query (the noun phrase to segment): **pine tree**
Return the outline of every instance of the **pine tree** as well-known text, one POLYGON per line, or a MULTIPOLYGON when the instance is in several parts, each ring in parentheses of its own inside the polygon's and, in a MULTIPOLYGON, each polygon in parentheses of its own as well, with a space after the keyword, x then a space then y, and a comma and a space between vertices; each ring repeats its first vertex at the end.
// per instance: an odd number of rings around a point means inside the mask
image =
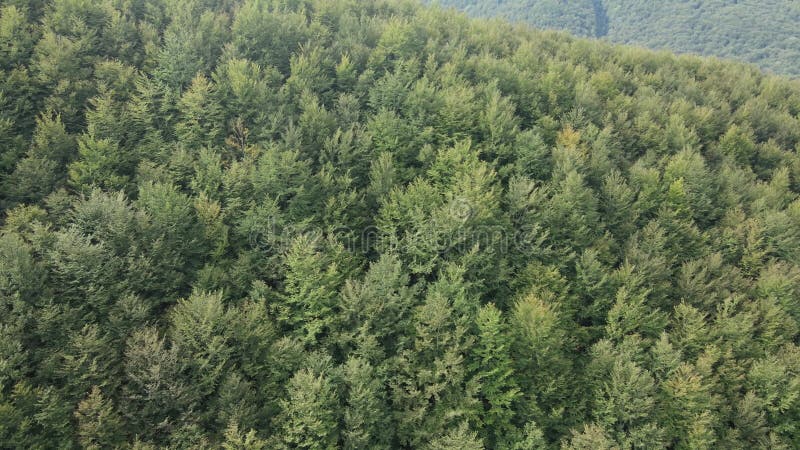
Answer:
POLYGON ((239 427, 235 422, 231 422, 225 431, 225 439, 221 446, 225 450, 264 450, 268 448, 268 443, 258 437, 255 431, 251 429, 250 431, 245 433, 240 431, 239 427))
POLYGON ((567 342, 562 325, 562 319, 556 306, 542 300, 534 294, 529 294, 515 303, 510 319, 510 327, 514 334, 513 349, 514 354, 525 356, 514 358, 516 379, 521 392, 520 403, 520 412, 526 421, 534 421, 542 426, 546 433, 556 430, 560 434, 568 428, 567 422, 575 417, 566 417, 562 405, 563 398, 577 398, 578 387, 573 384, 571 363, 564 355, 567 342))
POLYGON ((467 423, 463 423, 445 435, 435 439, 423 448, 427 450, 446 450, 451 449, 474 450, 483 450, 485 447, 475 432, 471 432, 467 423))
POLYGON ((243 127, 249 129, 254 138, 269 138, 276 132, 272 115, 278 112, 278 102, 276 89, 281 80, 281 75, 273 66, 261 66, 249 60, 236 58, 226 61, 218 66, 214 76, 214 80, 218 88, 218 95, 226 100, 226 104, 222 111, 229 114, 232 110, 241 121, 243 127))
POLYGON ((111 448, 119 446, 124 441, 123 424, 110 400, 106 400, 97 386, 93 386, 87 397, 79 404, 75 414, 78 425, 78 434, 81 445, 85 448, 90 449, 111 448))
POLYGON ((0 11, 0 47, 4 48, 0 56, 0 70, 6 71, 29 60, 36 38, 34 27, 30 24, 26 15, 25 11, 12 4, 6 4, 0 11))
POLYGON ((663 423, 673 439, 679 442, 678 446, 686 448, 712 448, 716 440, 715 431, 716 416, 714 412, 715 406, 709 382, 702 377, 692 366, 685 363, 677 367, 662 385, 662 389, 666 397, 664 415, 668 417, 663 423))
POLYGON ((95 186, 107 190, 123 190, 129 187, 130 175, 132 162, 124 150, 119 148, 119 144, 107 139, 98 139, 90 135, 80 138, 78 149, 79 159, 69 165, 69 181, 73 188, 87 193, 95 186))
POLYGON ((621 448, 608 434, 602 427, 596 424, 589 424, 584 426, 582 431, 573 430, 571 438, 562 448, 566 450, 616 450, 621 448))
POLYGON ((561 246, 566 245, 571 248, 582 249, 589 247, 598 236, 599 224, 598 203, 595 194, 585 183, 584 177, 575 171, 570 171, 559 184, 558 190, 550 200, 547 213, 547 219, 553 242, 561 246))
POLYGON ((76 144, 74 138, 67 133, 59 115, 44 114, 36 119, 36 126, 31 147, 23 158, 17 161, 14 170, 2 184, 5 195, 10 202, 26 202, 33 203, 41 201, 48 194, 64 183, 64 167, 76 152, 76 144))
POLYGON ((171 428, 175 426, 182 411, 189 407, 193 394, 190 386, 186 385, 180 374, 181 366, 178 348, 169 344, 154 328, 143 328, 134 332, 128 341, 125 353, 125 368, 126 382, 124 386, 125 402, 119 406, 119 411, 125 415, 125 422, 131 424, 146 441, 163 442, 171 428))
POLYGON ((484 404, 484 409, 479 415, 482 421, 484 442, 491 444, 502 440, 503 436, 511 431, 515 403, 520 396, 520 391, 515 382, 514 371, 510 352, 512 340, 499 310, 491 303, 481 308, 477 316, 478 339, 472 351, 474 357, 470 368, 479 384, 479 394, 484 404))
POLYGON ((628 183, 626 179, 617 171, 612 171, 603 179, 601 203, 607 227, 620 240, 626 239, 633 231, 636 224, 639 218, 639 212, 635 207, 636 192, 628 183))
POLYGON ((92 386, 106 389, 111 392, 119 388, 118 379, 120 363, 119 358, 113 347, 114 342, 94 324, 89 324, 72 334, 60 353, 61 364, 56 373, 65 380, 63 392, 65 397, 76 401, 92 386))
POLYGON ((641 292, 631 293, 628 288, 623 287, 618 290, 615 303, 609 310, 605 333, 611 340, 622 341, 626 335, 637 334, 644 338, 653 339, 659 336, 666 326, 667 320, 664 314, 647 304, 647 292, 641 292))
MULTIPOLYGON (((210 293, 196 292, 188 298, 178 302, 170 313, 170 335, 172 343, 178 350, 180 369, 187 385, 192 387, 192 393, 196 401, 201 402, 214 393, 221 382, 227 368, 228 360, 231 356, 231 350, 227 343, 228 319, 220 293, 210 293)), ((211 419, 204 416, 205 421, 211 419)))
POLYGON ((647 446, 660 448, 664 446, 663 430, 653 421, 652 416, 656 404, 654 380, 649 373, 632 362, 623 360, 623 355, 613 363, 607 381, 600 381, 601 385, 596 388, 594 414, 600 424, 607 428, 615 439, 623 445, 636 447, 647 446))
POLYGON ((288 316, 284 318, 299 334, 306 343, 313 345, 318 344, 332 333, 336 332, 342 319, 337 303, 340 289, 350 269, 347 255, 338 243, 332 242, 328 244, 307 236, 300 236, 294 240, 286 256, 287 272, 286 283, 288 316))
POLYGON ((205 253, 205 244, 202 231, 199 227, 196 210, 193 202, 188 196, 180 192, 176 186, 166 183, 146 183, 139 186, 138 198, 136 204, 137 209, 147 214, 150 220, 144 231, 146 250, 152 265, 148 284, 139 287, 144 292, 157 293, 163 302, 176 301, 179 292, 184 292, 191 272, 202 260, 201 255, 205 253))
POLYGON ((22 376, 28 369, 28 355, 21 338, 23 337, 19 325, 7 324, 0 324, 0 392, 4 392, 8 390, 19 381, 21 381, 22 376))
POLYGON ((223 122, 219 103, 216 97, 217 93, 216 88, 212 82, 202 75, 197 75, 192 81, 190 87, 182 96, 178 105, 182 115, 175 127, 175 132, 181 144, 189 151, 196 152, 206 146, 214 146, 222 143, 223 133, 221 126, 223 122))
POLYGON ((368 362, 358 358, 349 358, 342 369, 347 393, 343 416, 344 420, 344 426, 342 434, 343 448, 349 450, 367 448, 383 449, 388 448, 393 434, 388 417, 383 391, 384 387, 380 376, 368 362))
POLYGON ((338 404, 334 387, 326 375, 322 374, 318 375, 307 369, 303 369, 294 374, 287 386, 288 393, 286 399, 281 402, 283 410, 281 418, 282 425, 280 435, 281 442, 288 448, 294 448, 314 450, 337 449, 338 435, 337 425, 338 413, 338 404))
POLYGON ((548 448, 548 444, 543 432, 542 431, 535 422, 527 422, 522 430, 518 430, 514 433, 504 438, 507 444, 503 444, 505 447, 514 450, 544 450, 548 448))
POLYGON ((428 441, 432 435, 443 434, 460 419, 474 419, 478 406, 475 398, 477 386, 469 380, 464 355, 468 352, 471 343, 466 334, 471 315, 466 311, 475 311, 474 301, 466 292, 463 279, 463 269, 453 268, 447 273, 441 274, 439 280, 428 288, 424 303, 415 310, 416 331, 413 346, 402 351, 392 366, 396 372, 390 381, 393 410, 399 441, 405 445, 418 446, 428 441))
POLYGON ((342 304, 343 312, 348 318, 348 325, 345 330, 363 329, 368 331, 382 346, 387 355, 393 355, 398 348, 403 348, 408 344, 407 340, 413 326, 411 320, 415 303, 415 289, 409 286, 410 279, 397 257, 390 254, 383 254, 380 259, 372 264, 364 277, 363 281, 348 281, 342 291, 342 304))

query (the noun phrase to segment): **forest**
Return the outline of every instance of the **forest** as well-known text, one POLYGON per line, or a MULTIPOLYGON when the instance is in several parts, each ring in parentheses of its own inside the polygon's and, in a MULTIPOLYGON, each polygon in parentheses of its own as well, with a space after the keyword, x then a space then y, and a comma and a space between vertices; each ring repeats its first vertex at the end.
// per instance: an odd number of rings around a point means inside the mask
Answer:
POLYGON ((565 30, 578 36, 603 38, 615 43, 636 45, 654 49, 727 58, 753 63, 770 72, 796 77, 800 76, 800 2, 792 0, 704 0, 700 1, 670 0, 655 1, 649 0, 425 0, 426 3, 458 8, 476 17, 501 17, 530 24, 540 28, 565 30))
POLYGON ((0 19, 0 449, 413 449, 442 450, 791 449, 800 443, 800 81, 768 75, 751 65, 609 44, 397 0, 1 0, 0 19))

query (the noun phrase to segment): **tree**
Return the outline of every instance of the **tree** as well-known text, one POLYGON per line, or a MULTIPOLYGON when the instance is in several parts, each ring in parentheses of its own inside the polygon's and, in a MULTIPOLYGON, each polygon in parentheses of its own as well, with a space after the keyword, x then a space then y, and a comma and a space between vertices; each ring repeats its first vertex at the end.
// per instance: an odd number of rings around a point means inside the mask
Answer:
POLYGON ((607 226, 612 233, 621 240, 626 238, 634 231, 634 227, 638 220, 639 216, 639 212, 635 207, 636 192, 630 187, 626 180, 620 173, 615 171, 607 175, 603 181, 601 206, 603 210, 607 226))
POLYGON ((713 448, 717 439, 715 431, 717 418, 714 413, 715 407, 712 393, 708 382, 693 367, 685 363, 677 367, 662 385, 665 396, 666 407, 664 410, 668 418, 665 422, 666 429, 671 433, 671 438, 679 443, 678 445, 688 448, 713 448))
POLYGON ((12 4, 6 4, 0 11, 0 47, 4 48, 0 56, 0 69, 4 70, 9 70, 20 64, 29 60, 36 38, 34 29, 29 22, 25 11, 12 4))
POLYGON ((49 159, 28 156, 18 161, 13 173, 5 179, 4 190, 7 197, 12 203, 36 203, 41 201, 59 185, 62 179, 57 163, 49 159))
POLYGON ((512 338, 499 310, 491 303, 482 307, 477 315, 478 339, 472 351, 474 359, 470 368, 479 384, 479 394, 485 404, 483 410, 479 415, 482 421, 484 442, 491 443, 502 442, 502 438, 511 431, 514 407, 520 395, 520 391, 516 384, 511 356, 512 338))
POLYGON ((36 202, 40 201, 62 183, 64 179, 64 167, 75 155, 77 146, 74 137, 68 134, 59 114, 46 113, 36 118, 36 126, 32 140, 32 144, 24 158, 18 161, 15 169, 4 183, 4 191, 11 201, 22 202, 36 202))
POLYGON ((120 361, 112 346, 112 342, 106 334, 102 332, 96 324, 87 325, 71 334, 63 349, 60 353, 60 367, 55 368, 55 375, 63 379, 63 395, 68 401, 75 402, 89 390, 90 386, 106 389, 111 392, 115 391, 119 386, 119 382, 115 380, 119 374, 120 361))
POLYGON ((282 207, 286 208, 294 216, 302 217, 309 212, 309 204, 313 195, 312 176, 310 162, 301 158, 300 153, 295 149, 287 150, 274 146, 270 146, 262 151, 250 176, 254 200, 273 199, 282 207))
POLYGON ((294 240, 286 256, 288 270, 286 278, 287 308, 284 319, 308 345, 319 345, 340 328, 341 317, 338 305, 338 293, 350 270, 348 256, 340 244, 333 242, 325 242, 306 236, 300 236, 294 240))
POLYGON ((646 292, 637 292, 631 293, 627 287, 621 287, 617 292, 616 301, 609 311, 608 316, 605 335, 613 340, 622 341, 626 335, 637 334, 645 338, 654 339, 664 331, 667 320, 659 310, 653 308, 647 304, 646 292))
POLYGON ((180 375, 181 367, 179 349, 170 345, 155 329, 146 327, 135 331, 128 340, 125 356, 125 403, 121 405, 119 410, 125 414, 126 422, 134 424, 141 437, 149 441, 163 442, 168 434, 178 423, 181 412, 190 405, 193 394, 180 375))
POLYGON ((458 449, 469 450, 482 450, 485 448, 483 444, 478 438, 476 433, 470 432, 467 423, 462 423, 459 427, 451 431, 443 436, 433 440, 424 448, 432 450, 458 449))
POLYGON ((664 447, 663 430, 651 419, 654 408, 656 404, 654 380, 646 370, 639 367, 632 361, 625 361, 622 355, 613 363, 607 376, 607 381, 599 381, 600 385, 596 387, 594 413, 598 422, 608 429, 613 437, 624 446, 649 446, 664 447))
POLYGON ((238 426, 235 422, 231 422, 225 432, 225 440, 222 446, 223 449, 228 450, 263 450, 268 448, 268 443, 265 441, 257 437, 255 430, 251 430, 245 433, 240 431, 238 426))
POLYGON ((564 333, 561 316, 557 306, 543 300, 533 293, 519 299, 514 305, 510 319, 511 328, 514 334, 513 348, 515 353, 526 356, 522 358, 515 358, 517 379, 521 394, 520 412, 524 419, 534 421, 543 427, 547 434, 553 426, 560 431, 568 428, 566 421, 572 417, 564 417, 560 399, 576 394, 578 387, 574 385, 572 378, 572 363, 564 356, 565 348, 568 343, 564 333))
POLYGON ((565 450, 614 450, 619 448, 618 444, 613 441, 602 427, 596 424, 584 425, 583 431, 573 430, 571 439, 562 446, 565 450))
POLYGON ((473 419, 477 408, 476 395, 477 386, 469 380, 464 355, 469 351, 470 343, 466 334, 471 315, 476 309, 475 301, 466 291, 463 279, 463 269, 453 267, 441 274, 439 279, 428 288, 424 303, 415 309, 415 331, 413 345, 401 352, 393 366, 394 373, 390 381, 393 410, 399 441, 405 445, 421 445, 433 435, 446 434, 448 427, 453 426, 460 420, 473 419))
POLYGON ((222 52, 222 44, 227 41, 229 18, 224 14, 202 6, 202 2, 189 1, 172 4, 169 12, 172 19, 164 32, 163 45, 157 49, 156 61, 157 65, 153 70, 158 80, 166 84, 172 92, 179 92, 191 83, 199 73, 209 73, 211 68, 222 52))
POLYGON ((388 421, 387 407, 384 396, 384 385, 378 373, 368 362, 358 358, 349 358, 342 369, 345 388, 347 393, 343 416, 344 424, 342 436, 345 449, 379 448, 388 448, 393 435, 391 425, 388 421))
POLYGON ((313 373, 310 369, 303 369, 294 374, 287 387, 287 398, 280 403, 283 409, 281 419, 282 425, 280 438, 282 443, 288 448, 296 448, 314 450, 333 449, 337 448, 338 435, 337 424, 337 412, 338 404, 334 387, 326 375, 313 373))
POLYGON ((732 125, 725 134, 719 141, 718 146, 720 152, 730 158, 736 163, 742 165, 749 165, 756 153, 757 149, 753 139, 752 132, 749 132, 736 125, 732 125))
POLYGON ((280 10, 258 1, 244 1, 232 25, 232 44, 239 55, 264 67, 273 65, 284 77, 290 74, 290 58, 304 42, 322 39, 325 35, 325 28, 319 23, 309 23, 305 15, 299 11, 290 9, 280 10))
POLYGON ((408 345, 407 339, 413 326, 412 320, 413 308, 416 304, 415 289, 409 286, 410 278, 396 256, 384 253, 379 260, 371 264, 362 281, 349 280, 343 288, 341 297, 343 312, 348 318, 348 325, 343 328, 349 330, 365 329, 381 344, 386 355, 394 355, 396 351, 408 345))
POLYGON ((97 386, 93 386, 87 397, 79 404, 75 414, 78 425, 78 434, 80 443, 84 448, 93 449, 115 447, 123 443, 124 437, 122 422, 110 401, 106 400, 97 386))
POLYGON ((0 392, 4 392, 21 380, 23 373, 28 370, 28 355, 21 338, 23 337, 19 326, 15 326, 11 324, 2 324, 0 327, 0 392))
POLYGON ((218 96, 226 100, 225 113, 235 112, 237 118, 241 118, 243 127, 249 129, 253 137, 265 139, 274 135, 278 130, 274 129, 274 125, 272 115, 278 112, 277 88, 281 80, 281 75, 273 66, 263 66, 246 59, 237 58, 228 60, 219 65, 214 75, 214 79, 218 96))
POLYGON ((216 97, 217 93, 215 85, 202 74, 198 74, 192 81, 188 89, 182 96, 178 104, 181 115, 175 127, 175 132, 179 141, 185 148, 194 153, 206 146, 214 146, 222 143, 223 131, 221 127, 223 123, 220 105, 216 97))
POLYGON ((495 172, 479 159, 478 152, 468 140, 439 150, 427 171, 427 179, 419 178, 405 188, 392 191, 388 200, 383 204, 377 219, 377 225, 380 235, 379 250, 394 250, 414 275, 430 276, 450 263, 465 266, 470 281, 486 285, 488 290, 498 289, 505 265, 503 259, 503 233, 506 225, 503 214, 499 211, 500 201, 495 172))
POLYGON ((203 238, 203 233, 199 226, 196 210, 191 199, 171 184, 150 182, 139 186, 139 196, 136 203, 137 209, 147 214, 150 220, 143 233, 147 245, 145 251, 151 263, 150 276, 146 284, 140 287, 141 291, 160 297, 162 302, 176 301, 179 293, 183 293, 193 270, 202 260, 206 243, 203 238))
POLYGON ((667 203, 678 202, 678 200, 670 200, 676 195, 685 195, 685 207, 687 216, 702 224, 706 224, 716 219, 719 211, 714 205, 720 203, 715 201, 715 192, 714 179, 709 174, 703 157, 695 151, 688 148, 671 157, 664 170, 663 182, 668 185, 667 203), (680 189, 682 194, 672 194, 675 189, 680 189), (675 187, 675 183, 679 183, 679 187, 675 187))
MULTIPOLYGON (((191 386, 193 401, 199 404, 206 401, 216 390, 220 384, 228 368, 228 360, 231 356, 231 350, 227 344, 228 318, 222 300, 222 293, 212 293, 196 292, 188 298, 179 301, 171 311, 170 318, 171 325, 170 332, 171 341, 178 350, 180 371, 187 386, 191 386)), ((211 419, 207 417, 201 417, 207 421, 211 419)))
POLYGON ((567 245, 576 249, 584 249, 590 246, 599 235, 599 220, 597 199, 592 189, 585 185, 584 177, 575 171, 570 171, 559 184, 558 189, 548 203, 546 217, 553 243, 557 245, 567 245))
MULTIPOLYGON (((54 234, 51 248, 47 255, 47 261, 52 269, 52 277, 60 283, 57 291, 61 301, 56 307, 74 308, 74 313, 78 313, 90 322, 103 318, 109 311, 115 297, 120 293, 122 286, 117 282, 124 267, 122 258, 114 254, 109 245, 104 242, 92 242, 91 237, 75 227, 67 231, 61 231, 54 234)), ((61 322, 53 323, 54 329, 46 331, 53 334, 53 343, 58 342, 69 334, 69 330, 79 330, 83 322, 71 323, 66 315, 61 322), (59 329, 56 323, 66 328, 59 329)))
POLYGON ((84 136, 79 140, 78 151, 79 159, 69 165, 69 183, 76 189, 84 192, 90 191, 94 186, 107 190, 125 190, 128 186, 133 163, 129 155, 114 142, 107 139, 97 139, 92 136, 84 136))

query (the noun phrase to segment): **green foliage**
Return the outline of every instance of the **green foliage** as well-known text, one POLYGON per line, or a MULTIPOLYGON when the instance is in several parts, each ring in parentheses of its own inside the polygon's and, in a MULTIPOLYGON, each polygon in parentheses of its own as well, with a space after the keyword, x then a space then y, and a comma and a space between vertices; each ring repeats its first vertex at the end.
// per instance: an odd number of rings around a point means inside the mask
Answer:
POLYGON ((500 313, 492 303, 481 308, 477 317, 478 339, 473 350, 475 360, 472 364, 472 370, 476 372, 475 376, 480 384, 480 395, 484 402, 484 412, 480 414, 485 429, 490 430, 484 441, 489 442, 497 442, 509 432, 513 417, 513 407, 520 394, 519 388, 515 384, 514 371, 511 358, 511 341, 500 313))
MULTIPOLYGON (((402 0, 135 0, 11 0, 0 9, 0 448, 465 449, 800 448, 800 353, 796 345, 800 331, 800 84, 741 65, 604 44, 424 7, 402 0)), ((647 10, 656 22, 672 7, 671 23, 700 23, 723 2, 701 2, 690 19, 683 4, 634 2, 625 10, 603 2, 519 1, 513 19, 542 18, 548 27, 570 20, 578 34, 620 36, 619 15, 647 10)), ((727 23, 720 18, 705 30, 711 43, 727 23)), ((487 3, 470 2, 472 14, 488 14, 487 3)), ((750 4, 724 4, 735 17, 750 4)))
POLYGON ((457 448, 467 450, 484 450, 484 446, 477 437, 477 433, 470 433, 467 423, 464 423, 457 428, 443 436, 433 440, 424 448, 432 450, 441 450, 457 448))
POLYGON ((284 412, 281 420, 283 424, 280 435, 281 442, 288 448, 299 448, 313 450, 334 449, 338 438, 337 423, 337 403, 336 394, 330 380, 323 374, 317 375, 307 369, 296 372, 287 385, 288 395, 282 405, 284 412))
POLYGON ((255 431, 251 430, 246 433, 240 432, 238 425, 232 422, 226 430, 225 433, 225 440, 222 446, 223 449, 228 450, 262 450, 266 449, 268 445, 266 441, 258 438, 255 431))
POLYGON ((348 272, 348 262, 341 246, 335 242, 322 243, 304 236, 296 239, 292 244, 286 258, 288 269, 286 279, 287 302, 286 323, 298 331, 303 340, 312 343, 326 340, 326 336, 338 329, 336 322, 338 293, 348 272))
POLYGON ((373 448, 377 449, 388 448, 391 434, 387 414, 388 410, 385 401, 382 383, 375 370, 368 362, 358 358, 350 358, 343 367, 343 376, 347 390, 346 404, 343 417, 344 423, 343 437, 345 449, 373 448))
POLYGON ((79 141, 78 153, 80 158, 69 166, 69 182, 77 190, 86 192, 93 187, 97 187, 107 190, 121 190, 125 188, 130 178, 124 173, 130 171, 131 162, 126 161, 128 155, 113 142, 107 139, 96 139, 90 135, 79 141))
POLYGON ((546 29, 566 30, 577 36, 605 38, 612 42, 639 45, 654 49, 731 58, 756 64, 769 71, 797 76, 800 70, 796 63, 798 54, 795 42, 798 38, 795 20, 799 11, 795 3, 788 1, 773 2, 767 5, 716 0, 691 3, 675 0, 662 2, 610 0, 427 0, 425 3, 461 9, 472 16, 483 17, 501 17, 546 29))
POLYGON ((104 398, 100 390, 95 385, 85 400, 81 401, 75 414, 78 425, 78 436, 82 447, 89 449, 95 449, 118 446, 124 437, 121 428, 122 424, 111 403, 104 398))

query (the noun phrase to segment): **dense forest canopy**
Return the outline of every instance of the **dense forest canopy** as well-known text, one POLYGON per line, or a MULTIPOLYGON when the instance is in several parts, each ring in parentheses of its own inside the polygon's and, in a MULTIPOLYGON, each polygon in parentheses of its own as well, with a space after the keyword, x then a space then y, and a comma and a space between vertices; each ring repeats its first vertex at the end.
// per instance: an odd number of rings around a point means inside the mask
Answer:
POLYGON ((699 1, 671 0, 653 1, 649 0, 425 0, 429 3, 455 7, 479 17, 502 17, 531 24, 541 28, 566 30, 579 36, 604 38, 616 43, 632 44, 650 48, 736 59, 757 64, 764 69, 781 74, 800 76, 800 2, 793 0, 706 0, 699 1))
POLYGON ((787 449, 800 447, 800 83, 766 75, 748 65, 620 47, 393 0, 2 0, 0 14, 0 448, 449 449, 787 449))

